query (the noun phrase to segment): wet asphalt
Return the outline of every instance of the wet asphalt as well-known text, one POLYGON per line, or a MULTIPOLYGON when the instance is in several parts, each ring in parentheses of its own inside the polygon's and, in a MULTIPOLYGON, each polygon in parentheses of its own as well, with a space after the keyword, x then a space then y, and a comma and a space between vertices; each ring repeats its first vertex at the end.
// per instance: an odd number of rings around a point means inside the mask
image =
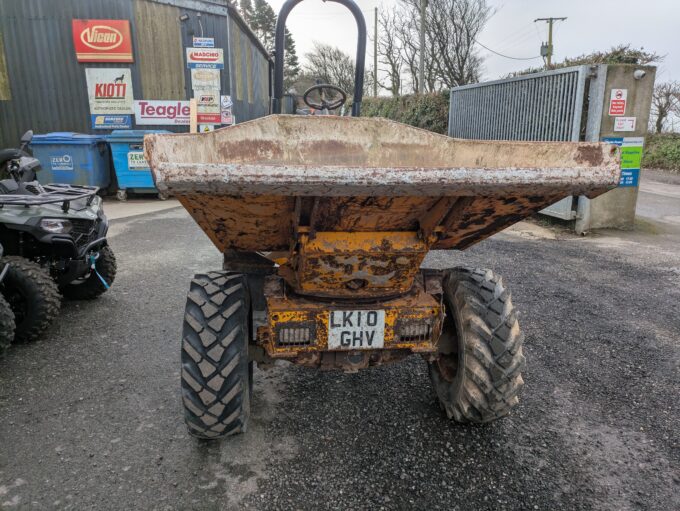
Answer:
POLYGON ((508 418, 483 427, 450 423, 435 402, 423 361, 415 356, 401 363, 352 374, 327 373, 283 364, 268 372, 256 371, 251 426, 246 434, 220 443, 206 444, 190 438, 184 430, 179 397, 179 335, 186 291, 193 273, 221 267, 220 255, 181 208, 112 221, 110 240, 119 262, 119 275, 112 290, 95 302, 65 302, 61 317, 41 342, 13 347, 0 364, 0 509, 303 509, 359 509, 680 510, 680 256, 678 238, 660 234, 599 234, 581 239, 560 230, 555 241, 524 233, 501 234, 465 252, 435 252, 427 259, 427 266, 474 265, 496 269, 510 289, 525 333, 526 381, 520 404, 508 418))

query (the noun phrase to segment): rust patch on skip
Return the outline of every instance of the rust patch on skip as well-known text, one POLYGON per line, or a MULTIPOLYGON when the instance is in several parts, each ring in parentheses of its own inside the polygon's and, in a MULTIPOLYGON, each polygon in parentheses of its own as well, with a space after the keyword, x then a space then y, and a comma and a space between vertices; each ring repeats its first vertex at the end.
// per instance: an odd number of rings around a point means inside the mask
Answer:
POLYGON ((469 198, 463 206, 457 203, 452 212, 446 220, 444 227, 445 231, 443 237, 430 248, 437 249, 452 249, 463 250, 541 210, 565 197, 564 193, 553 194, 554 195, 540 196, 516 197, 514 201, 509 202, 503 199, 478 197, 479 198, 469 198))
POLYGON ((222 161, 229 161, 233 163, 242 163, 265 160, 271 163, 282 162, 284 154, 281 144, 273 140, 247 139, 249 140, 232 142, 225 141, 215 148, 218 156, 222 161))
POLYGON ((245 251, 274 250, 287 250, 290 246, 290 241, 292 234, 292 225, 286 213, 292 212, 294 205, 294 198, 275 196, 215 196, 204 194, 195 194, 177 197, 182 204, 221 252, 231 249, 245 251))
MULTIPOLYGON (((391 296, 403 293, 410 289, 428 248, 426 243, 417 237, 415 232, 370 233, 318 232, 313 241, 303 237, 300 245, 299 252, 291 263, 296 269, 295 278, 287 280, 294 289, 301 294, 328 297, 372 297, 391 296)), ((288 272, 284 271, 281 275, 286 276, 288 272)))
POLYGON ((589 165, 587 166, 596 167, 603 164, 604 158, 602 148, 599 144, 593 144, 589 145, 580 145, 577 150, 574 158, 575 162, 589 165))

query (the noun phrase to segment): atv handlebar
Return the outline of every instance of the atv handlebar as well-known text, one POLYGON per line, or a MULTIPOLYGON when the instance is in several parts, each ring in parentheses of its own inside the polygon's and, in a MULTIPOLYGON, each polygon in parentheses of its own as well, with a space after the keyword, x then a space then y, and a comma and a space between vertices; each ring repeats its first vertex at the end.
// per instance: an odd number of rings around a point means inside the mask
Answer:
MULTIPOLYGON (((274 114, 281 114, 283 91, 283 75, 285 51, 285 26, 287 18, 292 9, 303 0, 287 0, 283 5, 279 13, 276 26, 275 43, 274 95, 272 99, 272 109, 274 114)), ((352 116, 359 117, 363 93, 366 45, 366 24, 363 14, 357 4, 352 0, 326 0, 338 3, 348 8, 352 13, 357 23, 358 35, 355 75, 354 97, 352 107, 352 116)))

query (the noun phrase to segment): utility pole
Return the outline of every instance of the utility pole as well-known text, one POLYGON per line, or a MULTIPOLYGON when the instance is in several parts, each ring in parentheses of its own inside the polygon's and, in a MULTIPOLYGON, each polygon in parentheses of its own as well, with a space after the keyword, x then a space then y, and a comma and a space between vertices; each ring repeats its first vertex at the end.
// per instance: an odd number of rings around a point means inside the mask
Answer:
POLYGON ((419 72, 419 85, 418 92, 423 93, 424 91, 424 80, 425 58, 425 37, 426 23, 425 19, 426 13, 427 0, 420 0, 420 49, 419 72))
POLYGON ((535 22, 542 21, 546 21, 548 24, 548 41, 547 46, 543 45, 541 49, 541 55, 546 57, 546 64, 548 69, 550 69, 552 64, 553 48, 553 23, 556 21, 563 21, 567 19, 567 17, 550 17, 548 18, 538 18, 533 21, 535 22))
POLYGON ((375 7, 374 12, 374 78, 374 97, 377 97, 378 93, 378 7, 375 7))

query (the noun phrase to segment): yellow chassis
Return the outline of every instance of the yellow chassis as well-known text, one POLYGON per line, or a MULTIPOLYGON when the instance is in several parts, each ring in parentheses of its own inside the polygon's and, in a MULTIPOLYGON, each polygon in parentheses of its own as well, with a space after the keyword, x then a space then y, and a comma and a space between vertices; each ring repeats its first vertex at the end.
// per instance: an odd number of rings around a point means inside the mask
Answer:
POLYGON ((355 357, 365 359, 366 366, 384 362, 374 355, 372 362, 370 352, 376 350, 328 350, 328 328, 330 311, 359 310, 373 310, 378 309, 385 310, 384 350, 401 351, 405 354, 416 353, 433 353, 437 351, 436 343, 441 331, 443 316, 443 307, 434 297, 424 291, 421 285, 417 285, 413 291, 403 296, 387 300, 363 303, 337 301, 333 302, 322 302, 296 295, 267 296, 267 323, 257 329, 257 341, 265 350, 268 356, 274 359, 284 359, 305 365, 320 365, 322 352, 352 353, 355 357))

